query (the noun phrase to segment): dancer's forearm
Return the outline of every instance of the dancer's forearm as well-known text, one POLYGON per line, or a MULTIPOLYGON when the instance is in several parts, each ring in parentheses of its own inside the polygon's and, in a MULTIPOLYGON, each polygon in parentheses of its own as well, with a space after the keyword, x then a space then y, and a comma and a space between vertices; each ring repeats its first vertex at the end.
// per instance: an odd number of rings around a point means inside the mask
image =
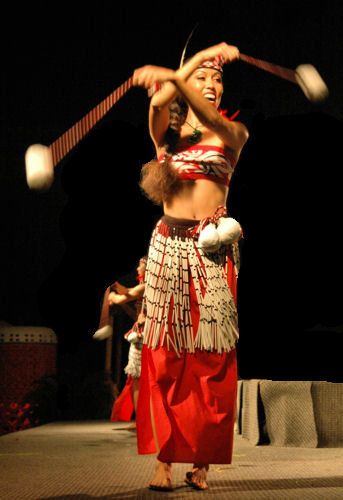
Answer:
MULTIPOLYGON (((168 105, 176 98, 178 94, 178 90, 176 85, 171 81, 169 81, 164 83, 159 91, 155 93, 151 100, 151 106, 155 108, 162 108, 168 105)), ((196 68, 205 60, 201 52, 199 52, 186 62, 182 67, 175 71, 179 78, 186 81, 196 68)))

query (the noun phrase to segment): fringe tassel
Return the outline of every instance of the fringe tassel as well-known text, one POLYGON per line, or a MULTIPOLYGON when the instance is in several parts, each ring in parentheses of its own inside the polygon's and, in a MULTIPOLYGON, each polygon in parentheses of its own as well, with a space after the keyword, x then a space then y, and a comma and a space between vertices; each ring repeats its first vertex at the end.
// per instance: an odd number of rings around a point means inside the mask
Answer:
MULTIPOLYGON (((183 238, 173 234, 168 235, 168 231, 174 231, 159 220, 152 237, 146 273, 146 289, 145 300, 147 308, 147 314, 144 332, 144 341, 149 347, 154 349, 160 345, 166 345, 168 349, 173 349, 177 353, 184 349, 192 353, 196 349, 222 352, 231 350, 235 345, 239 336, 237 311, 233 296, 227 284, 227 248, 223 247, 216 253, 207 255, 197 247, 196 241, 192 238, 183 238), (200 317, 197 333, 193 329, 190 305, 190 276, 193 282, 200 313, 200 317)), ((238 245, 236 249, 232 248, 235 262, 236 273, 238 274, 238 245)))

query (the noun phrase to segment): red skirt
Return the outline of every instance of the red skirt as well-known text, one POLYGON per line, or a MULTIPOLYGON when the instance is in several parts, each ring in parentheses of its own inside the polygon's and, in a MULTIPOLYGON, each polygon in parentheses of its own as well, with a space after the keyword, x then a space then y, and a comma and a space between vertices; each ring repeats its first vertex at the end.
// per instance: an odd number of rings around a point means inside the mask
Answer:
POLYGON ((157 458, 163 462, 177 462, 211 464, 232 463, 233 433, 236 410, 236 395, 237 377, 236 350, 219 354, 202 351, 191 353, 183 352, 179 358, 174 352, 161 347, 155 350, 143 346, 142 367, 136 422, 137 428, 138 450, 140 454, 156 453, 150 415, 150 400, 152 405, 160 453, 157 458))
MULTIPOLYGON (((218 352, 214 349, 201 349, 196 347, 192 353, 185 349, 169 349, 161 335, 158 345, 143 345, 140 386, 136 419, 138 448, 140 454, 156 453, 150 410, 152 407, 159 451, 158 459, 163 462, 175 462, 213 464, 231 463, 232 455, 234 425, 236 413, 237 368, 235 347, 218 352)), ((176 231, 172 226, 175 220, 164 217, 155 230, 149 253, 152 284, 156 275, 161 276, 161 270, 168 272, 165 263, 166 256, 173 260, 173 252, 180 253, 180 239, 187 245, 188 234, 186 231, 195 221, 184 221, 175 225, 176 231), (158 234, 166 235, 165 240, 156 241, 158 234), (177 243, 179 247, 173 247, 174 233, 178 238, 177 243), (162 259, 159 253, 159 248, 164 248, 162 259)), ((226 253, 222 251, 217 260, 215 255, 210 262, 198 249, 196 243, 189 241, 190 254, 194 247, 197 261, 204 270, 204 278, 213 276, 213 267, 207 272, 207 265, 214 266, 213 262, 218 262, 217 273, 221 281, 221 289, 226 287, 233 298, 232 303, 236 302, 237 269, 232 251, 229 247, 226 253)), ((197 335, 201 319, 201 312, 199 306, 199 291, 190 271, 182 267, 180 273, 189 284, 187 302, 189 308, 192 337, 197 335)), ((165 300, 175 291, 175 283, 169 287, 168 275, 162 284, 165 304, 163 317, 167 324, 161 324, 161 332, 168 329, 172 341, 175 328, 167 306, 173 307, 174 300, 165 300)), ((150 325, 158 327, 154 322, 154 312, 161 302, 155 291, 146 313, 151 316, 150 325)), ((200 293, 205 296, 207 290, 206 279, 200 293)), ((183 303, 182 289, 178 294, 178 299, 183 303)), ((177 328, 182 328, 182 320, 177 328)), ((168 266, 174 270, 177 266, 168 266)), ((147 280, 146 288, 150 285, 147 280)))

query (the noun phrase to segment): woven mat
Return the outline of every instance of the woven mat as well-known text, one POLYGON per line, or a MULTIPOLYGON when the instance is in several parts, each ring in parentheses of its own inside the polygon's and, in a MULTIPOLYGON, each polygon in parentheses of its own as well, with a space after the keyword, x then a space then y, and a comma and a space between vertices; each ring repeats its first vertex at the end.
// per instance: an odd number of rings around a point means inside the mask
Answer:
POLYGON ((312 396, 314 413, 318 436, 318 446, 323 447, 343 447, 343 384, 337 383, 333 383, 322 381, 317 381, 312 383, 312 396))
POLYGON ((318 444, 318 440, 313 408, 311 388, 313 382, 309 381, 274 381, 264 380, 259 383, 261 397, 265 412, 266 418, 266 426, 271 445, 278 446, 287 446, 315 448, 318 444))
POLYGON ((242 405, 241 416, 242 414, 242 437, 249 440, 250 444, 256 445, 260 443, 261 435, 261 419, 259 415, 259 386, 260 380, 256 379, 244 380, 243 384, 242 405))

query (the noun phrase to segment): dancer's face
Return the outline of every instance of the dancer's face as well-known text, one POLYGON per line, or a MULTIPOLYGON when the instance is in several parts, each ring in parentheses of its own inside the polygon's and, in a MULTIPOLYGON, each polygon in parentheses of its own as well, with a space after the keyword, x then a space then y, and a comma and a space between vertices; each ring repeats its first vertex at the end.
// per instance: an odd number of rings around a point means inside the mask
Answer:
POLYGON ((145 271, 146 267, 146 261, 141 259, 140 260, 137 267, 137 274, 139 275, 143 275, 145 271))
POLYGON ((217 108, 219 107, 223 93, 223 85, 222 74, 218 70, 210 68, 197 68, 189 78, 188 81, 189 85, 197 91, 201 93, 211 104, 217 108))

